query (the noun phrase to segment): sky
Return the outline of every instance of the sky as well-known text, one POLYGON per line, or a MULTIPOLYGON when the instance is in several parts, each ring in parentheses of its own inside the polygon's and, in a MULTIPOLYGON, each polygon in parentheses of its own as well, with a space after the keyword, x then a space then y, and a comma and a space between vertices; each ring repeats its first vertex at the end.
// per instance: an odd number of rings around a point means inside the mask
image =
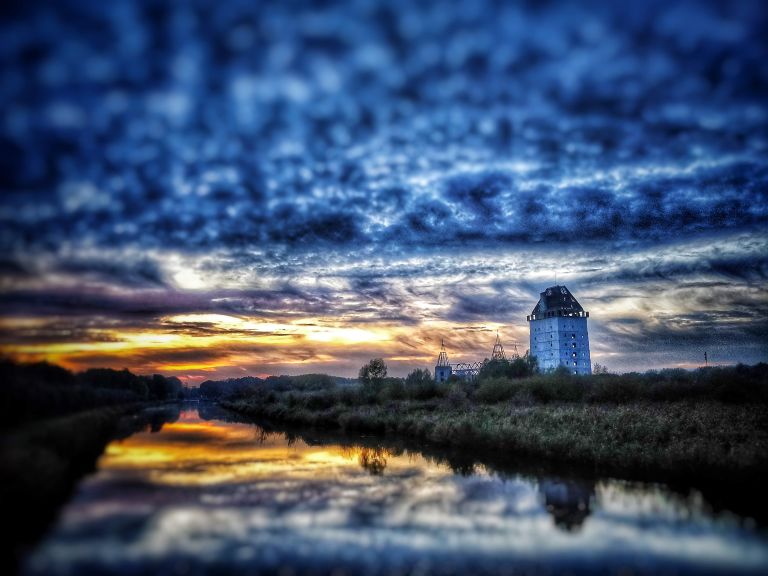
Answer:
POLYGON ((545 287, 564 283, 588 312, 592 360, 617 372, 703 365, 705 351, 713 364, 768 362, 768 8, 761 0, 732 2, 501 2, 497 1, 201 2, 142 1, 78 2, 73 1, 9 3, 0 15, 0 354, 22 361, 47 360, 77 370, 101 366, 178 376, 190 385, 210 378, 319 372, 352 377, 369 358, 383 356, 394 376, 434 365, 443 338, 452 363, 489 357, 497 331, 508 352, 528 349, 527 318, 545 287))

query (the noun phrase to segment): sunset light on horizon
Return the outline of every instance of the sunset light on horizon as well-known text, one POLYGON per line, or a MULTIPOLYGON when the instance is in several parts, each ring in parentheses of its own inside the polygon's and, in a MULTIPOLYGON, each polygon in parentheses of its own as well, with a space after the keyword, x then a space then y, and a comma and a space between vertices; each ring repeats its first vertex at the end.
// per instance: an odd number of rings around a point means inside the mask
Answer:
POLYGON ((443 339, 454 362, 479 361, 489 356, 497 331, 508 350, 528 350, 528 316, 547 286, 566 284, 588 312, 592 360, 618 372, 704 365, 749 364, 768 361, 768 138, 768 52, 764 39, 765 12, 759 2, 651 4, 628 8, 593 2, 567 4, 456 2, 450 8, 355 1, 347 4, 290 2, 256 10, 247 2, 228 2, 211 13, 202 3, 160 3, 155 11, 127 1, 95 8, 42 3, 3 21, 0 132, 2 174, 0 205, 0 354, 15 360, 53 362, 77 371, 101 366, 180 377, 185 383, 247 375, 323 373, 354 378, 365 361, 383 356, 392 375, 403 376, 415 367, 432 369, 443 339))

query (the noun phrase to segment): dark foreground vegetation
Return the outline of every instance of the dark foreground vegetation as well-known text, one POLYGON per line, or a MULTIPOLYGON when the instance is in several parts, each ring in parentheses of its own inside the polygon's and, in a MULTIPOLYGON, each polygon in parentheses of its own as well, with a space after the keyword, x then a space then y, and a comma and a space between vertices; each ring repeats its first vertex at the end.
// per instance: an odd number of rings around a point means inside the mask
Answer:
POLYGON ((75 374, 61 367, 45 363, 25 364, 1 361, 0 369, 0 496, 12 535, 5 539, 5 546, 11 549, 2 555, 2 574, 13 574, 19 559, 25 550, 40 538, 81 478, 95 469, 96 463, 108 443, 120 434, 122 417, 152 403, 175 401, 182 395, 181 381, 161 376, 137 376, 126 370, 97 369, 75 374))
POLYGON ((252 417, 293 424, 355 432, 400 435, 444 446, 558 460, 638 477, 677 477, 738 478, 745 482, 756 481, 768 468, 768 365, 657 371, 643 374, 576 376, 563 372, 518 378, 483 374, 474 384, 458 381, 437 385, 426 371, 414 371, 406 379, 388 378, 380 372, 374 379, 361 374, 362 384, 358 387, 329 386, 319 389, 279 389, 261 386, 223 400, 221 405, 252 417))
POLYGON ((46 363, 20 364, 4 359, 0 364, 0 429, 13 428, 33 421, 100 407, 143 402, 157 402, 180 399, 183 394, 182 383, 176 378, 159 375, 145 376, 136 375, 127 370, 93 369, 78 373, 74 373, 62 367, 46 363))

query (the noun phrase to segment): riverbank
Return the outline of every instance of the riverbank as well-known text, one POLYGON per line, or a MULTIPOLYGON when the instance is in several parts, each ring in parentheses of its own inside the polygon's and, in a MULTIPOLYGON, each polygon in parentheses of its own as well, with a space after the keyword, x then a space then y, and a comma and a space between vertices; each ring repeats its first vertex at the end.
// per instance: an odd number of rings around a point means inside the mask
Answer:
POLYGON ((443 446, 503 453, 511 456, 547 458, 635 476, 696 477, 701 480, 728 476, 751 480, 768 470, 768 429, 764 405, 726 404, 712 401, 636 402, 615 404, 550 403, 523 406, 508 402, 486 404, 442 398, 423 401, 399 400, 362 405, 323 402, 320 395, 266 394, 220 403, 224 407, 250 417, 291 424, 360 433, 399 435, 443 446))
MULTIPOLYGON (((556 458, 544 458, 539 455, 529 455, 495 449, 482 449, 475 446, 467 447, 432 442, 402 434, 373 434, 369 432, 356 432, 335 427, 309 426, 251 416, 212 404, 200 413, 202 418, 252 424, 257 428, 259 437, 270 434, 284 435, 290 441, 301 440, 310 446, 339 445, 346 446, 363 454, 418 454, 463 476, 486 470, 505 478, 515 478, 521 475, 530 478, 569 478, 580 482, 595 483, 607 477, 617 479, 629 486, 663 484, 683 499, 706 500, 711 514, 736 515, 753 519, 759 526, 768 527, 768 504, 764 503, 762 475, 756 474, 737 475, 725 474, 706 476, 677 475, 651 470, 633 471, 602 467, 556 458)), ((379 457, 370 461, 375 465, 379 457)), ((365 467, 366 463, 361 459, 361 466, 365 467)))
POLYGON ((55 519, 59 509, 70 497, 80 479, 95 470, 99 458, 110 441, 130 434, 151 422, 128 416, 137 412, 148 403, 130 403, 116 406, 107 406, 48 419, 38 420, 5 431, 0 442, 0 500, 4 503, 5 516, 13 521, 13 537, 6 540, 11 550, 3 557, 10 567, 2 573, 13 574, 23 553, 38 540, 55 519))

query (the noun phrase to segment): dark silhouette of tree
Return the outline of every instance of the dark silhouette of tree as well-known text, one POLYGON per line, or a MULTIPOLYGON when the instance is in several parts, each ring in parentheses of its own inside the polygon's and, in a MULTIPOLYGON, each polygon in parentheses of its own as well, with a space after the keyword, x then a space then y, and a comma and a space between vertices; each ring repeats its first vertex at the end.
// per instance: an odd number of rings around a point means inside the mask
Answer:
POLYGON ((526 351, 524 357, 516 357, 511 360, 505 359, 485 360, 479 374, 479 379, 482 380, 494 378, 508 378, 510 379, 523 378, 530 376, 537 372, 538 366, 537 360, 526 351))
POLYGON ((152 376, 142 377, 148 388, 148 393, 149 399, 154 400, 163 401, 180 399, 183 395, 182 390, 183 387, 181 381, 175 377, 166 377, 156 374, 152 376))
POLYGON ((374 358, 361 368, 359 372, 359 381, 365 386, 369 386, 378 387, 383 382, 387 375, 387 366, 382 358, 374 358))
POLYGON ((126 369, 119 371, 106 368, 99 368, 97 369, 90 369, 78 375, 79 380, 88 385, 97 388, 103 388, 113 390, 124 390, 132 392, 141 399, 147 399, 149 395, 149 388, 145 380, 135 375, 126 369))
POLYGON ((408 395, 415 399, 426 399, 435 397, 440 391, 438 386, 428 369, 415 369, 406 376, 405 383, 406 391, 408 395))
POLYGON ((12 427, 21 423, 103 406, 150 400, 165 400, 176 399, 182 391, 181 382, 175 378, 168 378, 158 375, 150 377, 134 375, 127 370, 93 369, 77 374, 58 366, 45 363, 24 364, 0 359, 0 427, 12 427))
POLYGON ((415 369, 408 374, 405 381, 407 387, 416 387, 433 381, 433 377, 428 369, 415 369))
POLYGON ((591 372, 595 375, 602 374, 609 374, 608 369, 606 366, 602 365, 599 363, 595 362, 593 366, 593 371, 591 372))

